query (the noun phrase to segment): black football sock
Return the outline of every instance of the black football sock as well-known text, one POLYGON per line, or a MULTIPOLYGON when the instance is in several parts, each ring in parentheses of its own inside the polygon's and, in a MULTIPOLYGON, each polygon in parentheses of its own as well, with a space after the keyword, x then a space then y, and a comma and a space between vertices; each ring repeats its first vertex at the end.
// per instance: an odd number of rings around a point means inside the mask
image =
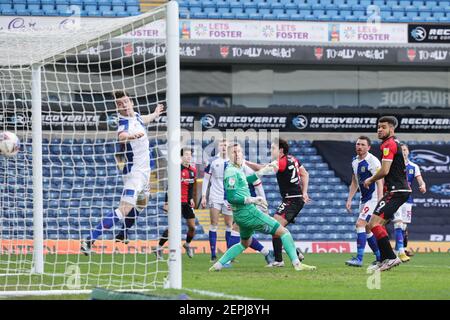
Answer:
POLYGON ((282 254, 282 242, 281 238, 277 237, 278 236, 273 236, 272 239, 273 246, 275 258, 276 263, 277 262, 281 262, 283 261, 282 254))

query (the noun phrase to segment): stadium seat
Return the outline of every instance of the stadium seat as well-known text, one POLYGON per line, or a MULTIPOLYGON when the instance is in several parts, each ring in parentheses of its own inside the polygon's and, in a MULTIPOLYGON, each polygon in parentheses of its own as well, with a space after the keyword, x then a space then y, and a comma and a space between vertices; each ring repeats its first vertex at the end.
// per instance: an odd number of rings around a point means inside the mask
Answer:
POLYGON ((262 19, 262 15, 258 13, 250 13, 249 15, 249 19, 256 20, 260 20, 262 19))
POLYGON ((366 7, 366 8, 372 4, 372 1, 370 0, 360 0, 359 3, 360 5, 366 7))
POLYGON ((17 15, 16 14, 16 10, 12 9, 5 8, 1 10, 2 15, 9 16, 17 15))
POLYGON ((114 11, 110 10, 105 10, 103 11, 102 12, 102 16, 105 17, 115 17, 116 15, 116 13, 114 11))
POLYGON ((324 8, 326 9, 326 14, 332 18, 333 17, 338 16, 340 9, 342 12, 342 8, 340 8, 336 5, 328 5, 324 8))
POLYGON ((107 11, 111 10, 112 2, 111 0, 97 0, 98 7, 99 11, 104 12, 102 11, 107 11))
POLYGON ((404 17, 404 15, 405 13, 403 9, 399 10, 393 10, 392 12, 392 16, 397 19, 399 19, 403 17, 404 17))
MULTIPOLYGON (((70 5, 73 5, 81 7, 83 6, 83 0, 71 0, 69 1, 70 5)), ((40 2, 43 3, 43 1, 40 2)))
POLYGON ((235 14, 230 12, 228 13, 226 13, 222 14, 222 18, 225 19, 235 19, 235 14))
POLYGON ((352 10, 353 16, 356 16, 358 18, 366 14, 366 7, 365 7, 361 5, 354 5, 353 7, 352 5, 352 10))
POLYGON ((55 0, 55 3, 56 7, 55 7, 58 12, 64 12, 69 11, 69 2, 65 0, 55 0))
POLYGON ((140 8, 139 3, 133 2, 129 3, 127 3, 126 9, 129 14, 134 15, 139 14, 140 12, 140 8))
POLYGON ((391 16, 391 12, 390 10, 388 11, 384 11, 384 10, 380 12, 380 16, 382 20, 383 21, 387 21, 387 18, 388 20, 391 16))
POLYGON ((230 3, 230 12, 234 14, 234 15, 238 13, 244 13, 244 7, 242 3, 235 1, 234 1, 230 3))
POLYGON ((418 16, 418 8, 417 8, 413 6, 409 6, 405 8, 405 12, 407 17, 411 19, 418 16))
MULTIPOLYGON (((216 8, 229 8, 230 6, 230 2, 227 0, 223 0, 221 1, 217 1, 216 4, 216 8)), ((254 5, 256 9, 256 4, 252 2, 245 2, 244 5, 245 8, 248 5, 254 5)))
POLYGON ((13 8, 17 11, 26 11, 27 9, 26 0, 15 0, 11 3, 13 3, 13 8))
POLYGON ((385 4, 385 0, 373 0, 372 4, 379 7, 385 6, 386 2, 385 4))
POLYGON ((6 1, 0 1, 0 12, 2 12, 4 10, 10 10, 12 9, 12 5, 10 1, 8 0, 6 1))
POLYGON ((294 13, 289 15, 289 19, 295 21, 299 20, 303 20, 304 16, 304 15, 298 13, 294 13))
POLYGON ((445 12, 444 9, 439 6, 439 7, 432 8, 432 17, 436 19, 437 21, 440 18, 445 16, 445 12))
POLYGON ((114 13, 125 12, 126 10, 126 8, 124 3, 120 0, 113 0, 112 3, 112 11, 116 12, 114 13))
MULTIPOLYGON (((34 13, 41 11, 41 4, 40 0, 27 0, 27 7, 29 11, 30 11, 32 15, 40 15, 34 13)), ((42 15, 42 12, 41 13, 42 15)))
POLYGON ((214 1, 209 0, 205 0, 203 1, 202 2, 202 6, 204 9, 207 8, 216 8, 216 2, 214 1))
POLYGON ((290 15, 284 13, 282 14, 278 14, 274 17, 278 20, 283 21, 289 21, 290 19, 290 15))
POLYGON ((406 7, 411 6, 411 2, 408 0, 399 0, 399 5, 403 7, 406 7))
POLYGON ((293 3, 289 3, 284 5, 285 13, 289 15, 299 14, 298 13, 298 6, 295 4, 293 3))

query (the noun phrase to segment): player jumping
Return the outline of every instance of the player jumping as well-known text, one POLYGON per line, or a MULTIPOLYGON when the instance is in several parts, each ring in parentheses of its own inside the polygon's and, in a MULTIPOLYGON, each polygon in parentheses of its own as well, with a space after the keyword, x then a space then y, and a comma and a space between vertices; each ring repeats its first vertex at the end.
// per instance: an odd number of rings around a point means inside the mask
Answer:
POLYGON ((406 168, 404 158, 398 140, 394 137, 397 121, 394 117, 384 116, 378 120, 378 138, 383 141, 380 147, 382 152, 382 162, 380 170, 374 176, 367 178, 364 182, 364 187, 368 188, 375 182, 384 178, 384 197, 379 201, 369 222, 369 228, 376 237, 381 257, 381 262, 369 267, 372 270, 386 271, 402 263, 400 259, 395 254, 390 244, 388 234, 384 226, 392 220, 395 213, 403 203, 405 203, 409 197, 411 192, 406 177, 406 168))
POLYGON ((253 182, 261 176, 274 170, 273 166, 269 165, 252 175, 247 177, 241 169, 243 158, 242 147, 238 144, 234 144, 228 148, 228 152, 230 159, 230 163, 227 167, 224 174, 224 182, 227 200, 232 205, 234 221, 240 226, 240 232, 241 242, 230 247, 225 253, 210 269, 210 271, 217 271, 222 270, 223 266, 243 252, 251 244, 253 232, 257 231, 278 236, 280 238, 293 265, 296 270, 315 270, 315 266, 308 266, 301 263, 297 256, 295 244, 291 235, 287 229, 281 226, 279 222, 258 210, 256 205, 267 207, 267 202, 261 197, 251 197, 248 184, 253 182))
MULTIPOLYGON (((398 253, 398 257, 404 262, 409 262, 411 253, 408 254, 406 250, 408 238, 407 233, 407 224, 411 223, 412 208, 413 202, 412 193, 405 204, 403 204, 395 214, 394 219, 394 227, 396 240, 395 249, 398 253)), ((415 178, 419 184, 419 191, 422 193, 426 193, 426 185, 421 175, 420 169, 418 165, 410 161, 409 160, 409 149, 407 145, 403 143, 400 144, 405 161, 407 177, 407 181, 410 189, 415 178)))
POLYGON ((146 115, 141 115, 134 111, 134 105, 132 100, 126 92, 117 90, 114 94, 116 106, 119 114, 118 140, 122 144, 127 162, 123 169, 124 188, 118 208, 108 213, 94 229, 86 240, 82 241, 81 252, 86 255, 90 254, 92 245, 102 234, 104 229, 109 229, 116 225, 118 226, 136 205, 138 197, 140 193, 146 192, 148 183, 150 176, 150 166, 149 143, 146 125, 153 121, 160 116, 164 109, 163 105, 158 105, 153 113, 146 115))
MULTIPOLYGON (((193 209, 195 205, 193 194, 194 186, 196 182, 197 172, 196 168, 191 165, 193 150, 186 147, 181 150, 182 163, 181 164, 181 202, 182 216, 186 221, 188 228, 185 244, 183 245, 189 258, 192 258, 194 254, 190 244, 195 235, 195 214, 193 209)), ((162 253, 163 247, 168 238, 169 230, 166 229, 159 241, 157 249, 155 253, 158 259, 162 259, 162 253)), ((168 212, 167 194, 166 196, 166 202, 163 209, 168 212)))
POLYGON ((377 241, 372 232, 368 229, 367 222, 369 221, 378 202, 383 197, 383 181, 380 179, 366 189, 363 184, 366 179, 373 176, 380 169, 381 165, 380 161, 372 154, 369 151, 371 147, 371 142, 369 138, 365 136, 360 136, 356 143, 356 152, 357 156, 353 159, 352 164, 353 173, 348 197, 346 204, 346 209, 352 214, 351 206, 353 197, 354 197, 359 188, 361 194, 360 199, 359 212, 359 216, 356 223, 357 241, 357 256, 347 261, 346 265, 350 266, 361 267, 363 264, 363 260, 366 243, 367 242, 376 256, 376 260, 380 262, 380 253, 377 245, 377 241))

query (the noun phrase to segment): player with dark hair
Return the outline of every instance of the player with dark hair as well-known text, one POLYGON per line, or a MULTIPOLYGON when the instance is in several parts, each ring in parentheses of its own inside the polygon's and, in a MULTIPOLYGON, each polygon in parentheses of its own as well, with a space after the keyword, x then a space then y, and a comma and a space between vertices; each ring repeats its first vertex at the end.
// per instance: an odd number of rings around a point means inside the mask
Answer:
POLYGON ((395 137, 395 129, 397 122, 395 118, 387 116, 383 116, 378 121, 377 137, 383 141, 380 147, 382 152, 382 162, 380 170, 374 175, 365 180, 363 186, 368 189, 374 182, 384 178, 384 197, 379 201, 369 222, 369 228, 376 237, 381 257, 381 262, 369 267, 372 270, 386 271, 402 263, 400 259, 395 254, 390 244, 388 234, 384 226, 394 218, 394 215, 401 205, 406 202, 410 195, 411 191, 406 178, 406 168, 404 159, 399 142, 395 137))
POLYGON ((141 115, 134 111, 134 105, 132 100, 125 91, 114 91, 115 102, 119 115, 118 139, 125 157, 125 164, 123 168, 124 187, 121 199, 118 208, 105 215, 100 223, 92 230, 91 234, 86 240, 81 242, 81 252, 86 255, 91 254, 91 248, 94 243, 103 233, 104 229, 110 229, 116 225, 121 225, 130 212, 137 207, 138 198, 148 190, 148 184, 150 177, 150 147, 148 138, 146 125, 154 121, 160 116, 164 109, 164 105, 158 104, 153 113, 146 115, 141 115))
POLYGON ((372 232, 368 229, 367 224, 378 202, 383 197, 383 182, 381 179, 377 181, 368 188, 363 187, 363 182, 369 177, 374 176, 381 166, 380 162, 374 155, 370 153, 371 143, 370 139, 366 136, 361 136, 357 139, 355 147, 357 156, 352 159, 352 180, 349 189, 349 193, 346 205, 346 208, 349 213, 352 213, 351 207, 353 198, 359 188, 360 194, 359 216, 356 222, 357 242, 357 256, 347 261, 345 265, 359 267, 363 266, 363 260, 366 244, 367 242, 375 255, 378 262, 380 259, 380 253, 377 245, 377 241, 372 232))
MULTIPOLYGON (((196 168, 190 164, 191 163, 193 152, 192 148, 186 147, 181 149, 181 204, 182 216, 186 221, 188 228, 186 236, 186 240, 183 246, 185 248, 187 256, 192 259, 193 255, 193 250, 190 246, 190 244, 195 235, 195 214, 193 209, 195 205, 193 194, 194 187, 196 182, 197 172, 196 168)), ((158 259, 162 259, 162 252, 164 244, 168 241, 169 229, 166 229, 159 241, 159 243, 155 253, 158 259)), ((163 209, 168 212, 167 194, 166 195, 166 201, 163 209)))
POLYGON ((228 153, 230 161, 224 173, 224 179, 225 193, 228 201, 232 207, 234 220, 240 229, 240 234, 241 242, 231 246, 219 260, 210 269, 210 271, 219 271, 230 261, 239 255, 251 244, 253 233, 257 231, 273 235, 277 235, 281 240, 296 271, 309 270, 315 270, 315 266, 309 266, 302 263, 298 258, 296 253, 295 244, 291 235, 287 229, 280 225, 278 221, 258 210, 256 206, 261 206, 267 208, 267 203, 265 199, 259 196, 253 198, 250 193, 249 185, 262 176, 274 171, 273 163, 253 174, 247 177, 241 169, 243 161, 243 153, 240 144, 233 144, 228 149, 228 153))
MULTIPOLYGON (((291 223, 295 223, 295 219, 303 208, 304 204, 311 201, 308 195, 309 175, 307 171, 301 163, 293 156, 289 154, 289 146, 286 140, 278 139, 271 144, 271 153, 272 163, 279 187, 282 201, 274 215, 274 217, 284 228, 291 223)), ((280 238, 275 234, 272 239, 275 257, 275 261, 269 266, 276 267, 284 267, 282 255, 282 243, 280 238)), ((255 170, 261 170, 265 166, 252 163, 246 163, 255 170)), ((297 249, 298 258, 302 261, 304 257, 300 250, 297 249)))

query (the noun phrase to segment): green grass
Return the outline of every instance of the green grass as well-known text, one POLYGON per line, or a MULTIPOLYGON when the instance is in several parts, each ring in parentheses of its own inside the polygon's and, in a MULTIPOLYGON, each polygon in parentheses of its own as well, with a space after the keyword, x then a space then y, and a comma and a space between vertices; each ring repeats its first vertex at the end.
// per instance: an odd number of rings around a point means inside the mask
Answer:
MULTIPOLYGON (((232 268, 216 272, 208 272, 210 264, 208 255, 196 255, 192 260, 183 255, 183 287, 188 288, 261 299, 420 299, 450 299, 450 257, 448 253, 416 254, 410 262, 380 275, 380 289, 367 289, 368 274, 366 268, 373 256, 366 255, 366 266, 362 268, 347 267, 343 263, 351 256, 347 254, 309 254, 305 262, 317 266, 318 270, 311 272, 297 272, 287 263, 285 268, 265 268, 264 258, 258 254, 245 254, 238 257, 238 262, 234 263, 232 268)), ((91 261, 100 262, 100 257, 105 263, 111 260, 130 263, 124 269, 120 264, 101 268, 98 264, 84 262, 79 256, 68 256, 75 261, 82 261, 81 268, 83 272, 87 270, 100 275, 92 278, 90 284, 95 285, 113 280, 113 278, 105 273, 112 271, 118 274, 122 270, 129 274, 135 270, 138 274, 150 270, 157 264, 150 264, 152 268, 141 262, 154 261, 148 255, 117 255, 111 256, 92 256, 91 261), (140 261, 140 265, 134 266, 133 261, 140 261)), ((63 287, 64 277, 53 279, 49 277, 24 277, 19 281, 43 281, 49 284, 54 281, 63 287)), ((27 299, 88 299, 90 295, 64 295, 48 297, 27 297, 27 299)), ((178 291, 156 290, 157 294, 164 294, 184 292, 193 298, 212 298, 203 295, 182 290, 178 291)), ((0 276, 0 287, 4 286, 6 278, 0 276)), ((130 275, 123 278, 124 283, 131 280, 130 275)), ((62 264, 60 270, 54 269, 64 274, 62 264)), ((47 255, 48 260, 56 257, 47 255)), ((143 277, 134 278, 139 282, 143 277)), ((82 283, 87 284, 83 276, 82 283)), ((158 266, 163 268, 164 263, 158 266)))

